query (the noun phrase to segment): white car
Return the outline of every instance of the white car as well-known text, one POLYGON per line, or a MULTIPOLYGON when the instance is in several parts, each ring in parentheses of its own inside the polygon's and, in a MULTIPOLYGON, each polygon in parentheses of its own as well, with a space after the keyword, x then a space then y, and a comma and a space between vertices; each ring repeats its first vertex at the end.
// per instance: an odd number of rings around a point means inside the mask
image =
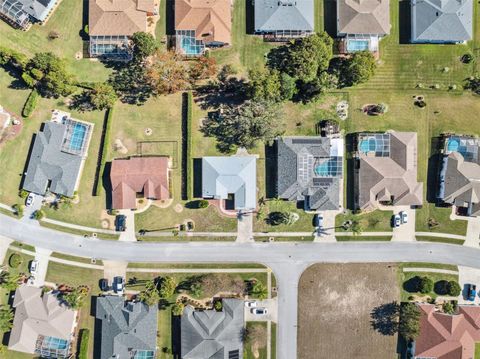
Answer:
POLYGON ((268 310, 265 308, 252 308, 251 311, 252 314, 257 315, 264 315, 268 314, 268 310))
POLYGON ((29 207, 33 205, 35 199, 35 195, 33 193, 29 193, 29 194, 26 199, 26 202, 25 203, 27 207, 29 207))
POLYGON ((401 218, 401 223, 404 224, 408 223, 408 216, 407 212, 403 211, 402 210, 399 214, 401 218))
POLYGON ((245 307, 249 308, 253 308, 257 306, 257 302, 255 301, 245 301, 245 307))
POLYGON ((320 228, 324 227, 323 226, 323 219, 324 219, 322 214, 316 214, 315 217, 315 227, 320 228))
POLYGON ((401 219, 400 215, 394 215, 392 219, 392 223, 393 227, 399 227, 401 223, 401 219))
POLYGON ((30 265, 30 272, 34 277, 38 272, 39 261, 37 260, 33 260, 30 265))

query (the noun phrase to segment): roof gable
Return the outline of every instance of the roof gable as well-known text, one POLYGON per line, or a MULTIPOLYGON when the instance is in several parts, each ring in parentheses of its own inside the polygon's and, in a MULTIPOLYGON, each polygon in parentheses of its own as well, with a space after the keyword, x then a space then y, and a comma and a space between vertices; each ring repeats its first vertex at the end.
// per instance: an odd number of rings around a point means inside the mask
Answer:
POLYGON ((257 0, 254 5, 255 17, 255 31, 259 32, 263 32, 287 30, 308 31, 314 31, 314 7, 313 0, 284 0, 280 1, 274 0, 257 0))

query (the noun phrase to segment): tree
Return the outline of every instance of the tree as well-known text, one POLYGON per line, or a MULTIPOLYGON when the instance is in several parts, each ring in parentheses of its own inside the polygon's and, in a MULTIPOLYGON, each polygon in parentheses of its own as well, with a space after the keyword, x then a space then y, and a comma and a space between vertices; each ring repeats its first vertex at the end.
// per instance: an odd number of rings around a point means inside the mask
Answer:
POLYGON ((413 303, 408 302, 403 304, 400 309, 399 333, 407 340, 414 340, 420 333, 420 326, 419 322, 420 318, 420 311, 418 307, 413 303))
POLYGON ((454 281, 448 281, 447 286, 447 291, 448 295, 457 297, 458 296, 459 296, 462 290, 458 282, 454 281))
POLYGON ((134 56, 137 59, 142 60, 148 57, 153 55, 156 51, 158 47, 154 36, 148 33, 142 32, 135 32, 130 39, 132 39, 134 56))
POLYGON ((145 290, 139 293, 138 297, 140 301, 141 301, 150 306, 158 305, 158 304, 160 300, 160 295, 157 287, 154 281, 150 280, 145 283, 145 290))
POLYGON ((466 80, 465 88, 468 89, 477 94, 480 95, 480 75, 476 75, 471 77, 466 80))
POLYGON ((23 216, 25 205, 21 204, 15 204, 12 206, 12 210, 13 208, 15 214, 19 217, 23 216))
POLYGON ((190 81, 193 83, 201 79, 206 79, 211 77, 215 75, 217 71, 217 66, 215 58, 201 56, 195 61, 190 65, 189 71, 190 81))
POLYGON ((223 307, 222 301, 221 300, 217 300, 214 304, 214 309, 217 311, 222 311, 223 307))
POLYGON ((209 205, 209 204, 208 200, 206 200, 202 199, 204 200, 200 200, 197 202, 197 206, 199 209, 203 209, 208 207, 209 205))
POLYGON ((455 306, 452 303, 447 301, 448 302, 444 302, 444 304, 442 306, 443 311, 447 314, 454 314, 456 309, 455 310, 455 306))
POLYGON ((78 287, 70 291, 62 294, 62 298, 69 307, 74 310, 78 310, 79 309, 84 305, 85 299, 87 297, 88 291, 85 287, 78 287))
POLYGON ((280 78, 280 83, 281 99, 287 101, 285 100, 290 100, 294 97, 297 92, 296 83, 296 79, 286 73, 281 73, 280 78))
POLYGON ((375 72, 376 66, 375 59, 373 55, 370 51, 358 51, 360 52, 355 52, 347 62, 342 74, 345 86, 352 86, 358 84, 363 83, 367 81, 372 77, 375 72))
POLYGON ((252 284, 250 292, 250 295, 254 296, 259 299, 262 300, 266 299, 268 296, 268 290, 264 284, 261 281, 255 280, 256 281, 252 284))
POLYGON ((18 286, 19 285, 19 281, 22 279, 22 275, 18 274, 14 275, 6 271, 2 271, 0 275, 0 287, 5 289, 10 292, 11 291, 15 290, 18 286))
POLYGON ((232 106, 223 107, 223 112, 215 116, 209 117, 204 123, 202 130, 205 135, 217 138, 217 146, 223 152, 230 152, 239 147, 243 147, 250 149, 254 147, 258 141, 269 142, 283 133, 283 122, 279 107, 270 102, 262 101, 247 101, 238 107, 232 106))
POLYGON ((338 77, 335 75, 324 71, 319 74, 319 76, 310 81, 306 82, 300 81, 299 90, 299 99, 306 103, 319 98, 328 90, 337 88, 338 84, 338 77))
POLYGON ((159 53, 154 57, 149 65, 147 65, 147 76, 156 95, 169 94, 188 89, 190 86, 189 69, 185 62, 182 59, 180 55, 172 51, 169 51, 164 53, 159 53))
POLYGON ((4 306, 0 308, 0 332, 4 333, 10 331, 13 326, 14 313, 13 312, 11 308, 4 306))
POLYGON ((254 69, 249 71, 249 76, 250 80, 247 91, 249 97, 256 100, 263 100, 275 102, 278 102, 282 100, 280 73, 276 70, 258 69, 254 69))
POLYGON ((432 279, 426 276, 421 276, 423 277, 418 277, 418 284, 417 291, 423 294, 426 294, 432 292, 434 287, 434 283, 432 279))
POLYGON ((177 316, 181 316, 183 314, 184 308, 184 304, 182 303, 175 303, 172 307, 172 315, 177 316))
POLYGON ((169 276, 166 276, 161 278, 160 283, 160 287, 159 292, 160 298, 165 299, 171 297, 175 292, 177 285, 177 283, 174 278, 169 276))
POLYGON ((271 50, 268 55, 267 65, 271 68, 284 72, 293 77, 306 82, 313 80, 320 72, 327 70, 330 60, 333 55, 333 39, 325 32, 321 32, 303 38, 299 38, 294 40, 288 44, 271 50))
POLYGON ((125 66, 121 67, 111 75, 108 82, 114 89, 122 102, 132 104, 143 104, 154 92, 144 64, 138 61, 131 61, 125 66))
POLYGON ((104 110, 108 108, 112 108, 118 98, 113 87, 109 84, 105 83, 96 83, 91 91, 88 91, 88 95, 89 101, 91 105, 94 110, 104 110))

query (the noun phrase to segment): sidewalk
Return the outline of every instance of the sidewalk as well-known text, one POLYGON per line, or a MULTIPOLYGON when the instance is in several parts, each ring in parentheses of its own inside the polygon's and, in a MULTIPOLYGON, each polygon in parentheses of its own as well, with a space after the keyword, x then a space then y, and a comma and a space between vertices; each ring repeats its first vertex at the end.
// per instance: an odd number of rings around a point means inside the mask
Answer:
POLYGON ((83 226, 69 223, 56 220, 48 218, 45 218, 41 221, 64 227, 69 228, 86 231, 91 232, 101 233, 108 234, 118 234, 120 233, 113 230, 83 226))

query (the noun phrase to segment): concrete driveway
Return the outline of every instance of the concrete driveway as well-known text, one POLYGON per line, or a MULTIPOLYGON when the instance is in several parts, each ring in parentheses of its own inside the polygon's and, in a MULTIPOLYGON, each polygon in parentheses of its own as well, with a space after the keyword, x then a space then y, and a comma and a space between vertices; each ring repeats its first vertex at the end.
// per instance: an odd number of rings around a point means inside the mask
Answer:
POLYGON ((244 214, 238 216, 237 223, 237 237, 236 241, 239 242, 249 242, 253 241, 253 214, 251 213, 242 213, 244 214))
POLYGON ((245 321, 272 321, 277 322, 278 312, 278 306, 276 298, 272 299, 260 300, 249 300, 257 302, 257 307, 262 307, 267 309, 267 315, 255 315, 251 313, 251 308, 245 307, 245 321))
POLYGON ((319 213, 323 216, 323 227, 320 229, 316 227, 314 241, 329 242, 336 242, 335 233, 335 216, 341 212, 337 210, 330 210, 328 211, 323 211, 319 213))
POLYGON ((459 283, 462 289, 462 292, 458 298, 458 304, 480 304, 480 298, 478 292, 480 289, 480 269, 473 268, 469 267, 460 266, 458 267, 459 273, 459 283), (466 291, 465 284, 473 284, 477 285, 477 294, 474 302, 466 300, 466 295, 467 295, 466 291))
POLYGON ((49 259, 52 252, 51 250, 42 248, 36 247, 35 252, 35 260, 38 261, 38 266, 37 273, 34 278, 33 285, 37 287, 41 287, 44 285, 49 263, 49 259))
POLYGON ((125 210, 119 210, 119 214, 124 215, 125 215, 126 219, 126 229, 125 231, 120 233, 119 240, 120 241, 132 242, 136 242, 137 241, 136 237, 135 228, 135 213, 132 211, 128 209, 123 209, 125 210))
POLYGON ((103 262, 104 268, 104 278, 108 280, 110 286, 111 286, 113 282, 113 278, 116 276, 120 276, 126 279, 126 269, 128 264, 127 262, 113 261, 104 260, 103 262))
POLYGON ((20 219, 23 221, 32 221, 36 223, 38 223, 34 220, 33 219, 33 215, 36 211, 41 209, 44 198, 43 196, 36 194, 34 194, 34 201, 32 205, 24 208, 24 214, 22 218, 20 219))
POLYGON ((402 211, 406 212, 408 216, 408 222, 400 225, 399 227, 393 228, 393 234, 392 241, 416 241, 415 234, 415 209, 410 208, 410 206, 393 206, 394 215, 398 214, 402 211))

